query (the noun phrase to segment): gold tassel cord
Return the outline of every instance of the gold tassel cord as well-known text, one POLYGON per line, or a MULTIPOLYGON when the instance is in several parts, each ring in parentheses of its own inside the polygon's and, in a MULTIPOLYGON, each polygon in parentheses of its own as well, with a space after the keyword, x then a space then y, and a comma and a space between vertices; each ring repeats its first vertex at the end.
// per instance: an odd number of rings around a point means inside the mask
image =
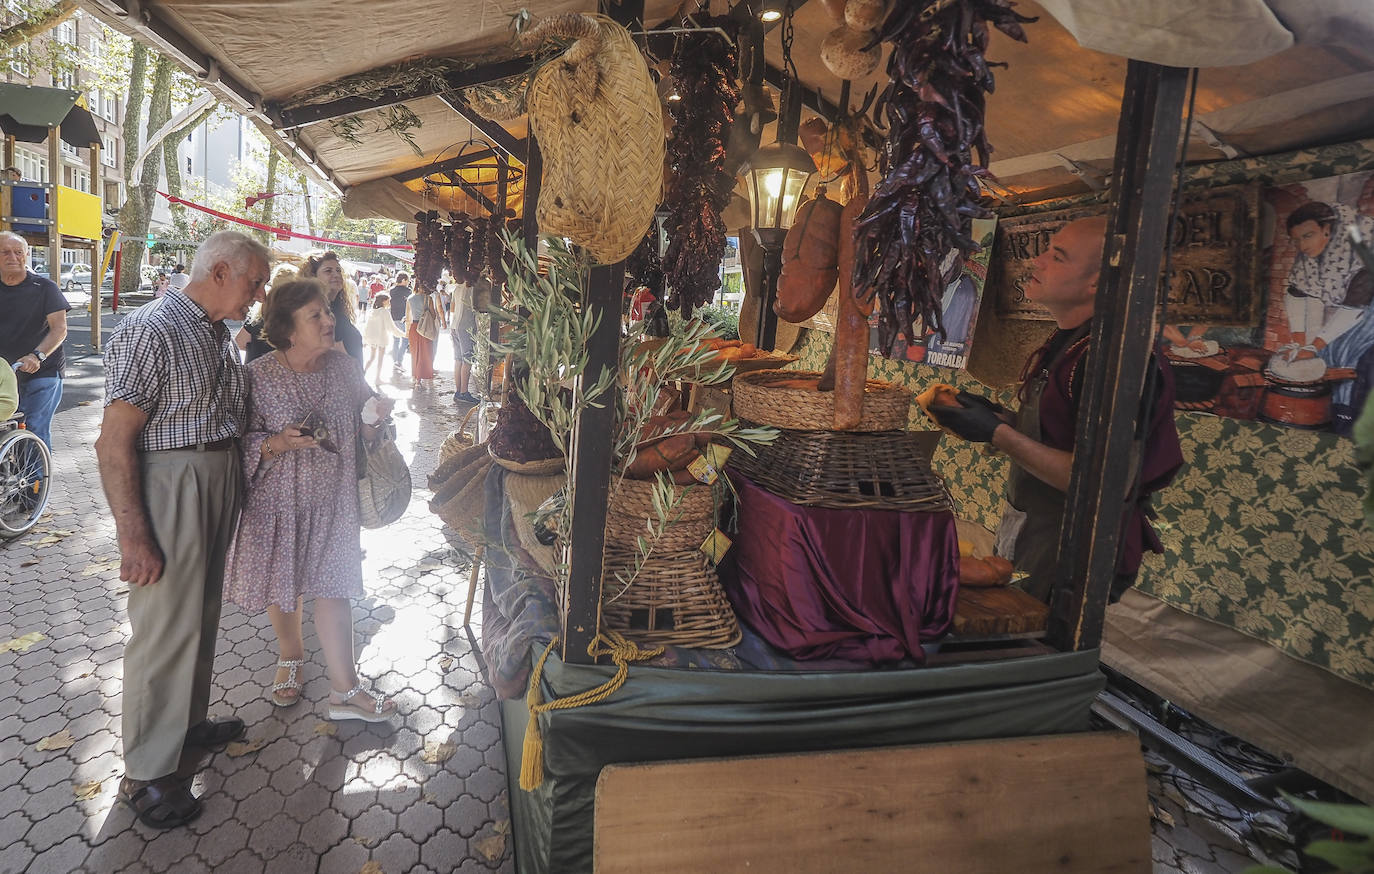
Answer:
POLYGON ((543 742, 538 716, 550 710, 574 708, 603 701, 621 688, 627 679, 629 663, 653 658, 665 652, 663 646, 644 650, 616 631, 608 630, 597 635, 588 645, 588 654, 594 658, 608 655, 617 667, 615 675, 598 687, 548 702, 540 701, 540 683, 545 662, 560 641, 556 636, 538 660, 531 674, 527 696, 529 719, 524 740, 519 783, 521 790, 532 791, 543 783, 543 742))

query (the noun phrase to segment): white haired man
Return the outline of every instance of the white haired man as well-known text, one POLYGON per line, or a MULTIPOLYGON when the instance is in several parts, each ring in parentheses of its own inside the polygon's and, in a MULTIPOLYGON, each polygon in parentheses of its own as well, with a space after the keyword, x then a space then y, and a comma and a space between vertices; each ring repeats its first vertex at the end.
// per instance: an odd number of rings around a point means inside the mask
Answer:
POLYGON ((184 747, 213 749, 244 734, 242 719, 206 719, 220 611, 225 555, 237 522, 241 479, 237 446, 246 418, 246 378, 224 320, 242 320, 253 303, 262 300, 269 275, 267 248, 236 231, 212 234, 198 249, 188 284, 132 312, 111 334, 105 354, 106 404, 96 451, 104 490, 114 516, 121 559, 120 578, 130 584, 128 607, 131 631, 124 658, 123 739, 126 774, 118 794, 145 825, 168 829, 188 822, 201 813, 201 804, 177 773, 184 747))
POLYGON ((0 357, 11 363, 18 373, 19 387, 19 410, 25 414, 26 427, 51 447, 50 423, 62 396, 63 345, 67 334, 66 312, 71 308, 54 281, 29 272, 29 246, 22 236, 10 231, 0 231, 0 357))

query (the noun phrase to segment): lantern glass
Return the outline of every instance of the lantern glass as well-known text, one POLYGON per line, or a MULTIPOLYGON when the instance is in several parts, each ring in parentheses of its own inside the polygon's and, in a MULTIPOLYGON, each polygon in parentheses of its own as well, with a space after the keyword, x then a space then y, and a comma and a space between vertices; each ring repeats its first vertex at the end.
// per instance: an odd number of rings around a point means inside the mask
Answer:
POLYGON ((746 178, 755 230, 785 230, 791 226, 803 191, 810 177, 815 171, 814 162, 805 151, 795 145, 775 144, 757 150, 742 171, 746 178))

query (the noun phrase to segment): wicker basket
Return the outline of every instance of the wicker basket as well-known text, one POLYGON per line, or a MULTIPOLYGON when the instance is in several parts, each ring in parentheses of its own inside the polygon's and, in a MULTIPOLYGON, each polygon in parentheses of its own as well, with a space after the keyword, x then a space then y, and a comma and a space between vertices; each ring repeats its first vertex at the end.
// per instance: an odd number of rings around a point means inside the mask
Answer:
POLYGON ((697 550, 657 553, 651 556, 628 587, 624 588, 615 576, 617 570, 628 574, 634 565, 636 552, 607 547, 605 558, 602 612, 602 627, 616 630, 638 643, 650 645, 672 645, 702 648, 724 648, 736 645, 742 638, 739 623, 714 570, 704 555, 697 550))
POLYGON ((450 528, 464 535, 479 535, 484 531, 485 489, 486 476, 492 464, 489 457, 474 462, 472 476, 446 500, 440 501, 437 496, 429 505, 432 511, 450 528))
MULTIPOLYGON (((638 518, 642 530, 644 520, 654 515, 652 498, 655 482, 651 480, 639 480, 623 478, 612 493, 609 504, 610 512, 627 517, 638 518)), ((681 497, 681 503, 675 516, 680 520, 713 518, 715 505, 712 487, 705 485, 697 484, 684 487, 674 487, 673 498, 675 504, 681 497)))
POLYGON ((952 511, 952 502, 941 479, 930 469, 929 458, 933 443, 928 432, 893 432, 863 433, 783 430, 772 444, 755 448, 756 456, 738 450, 729 457, 728 469, 736 470, 770 492, 798 505, 845 509, 873 509, 907 511, 952 511))
POLYGON ((562 456, 525 462, 518 462, 504 458, 489 450, 490 457, 498 465, 505 469, 514 473, 530 476, 546 476, 565 471, 566 459, 562 456))
MULTIPOLYGON (((759 423, 785 429, 815 431, 832 431, 834 414, 834 392, 778 386, 782 381, 802 379, 819 379, 819 372, 770 370, 737 375, 733 382, 733 409, 736 416, 759 423)), ((907 425, 912 395, 903 389, 882 382, 867 380, 861 421, 854 431, 895 431, 904 429, 907 425)))
POLYGON ((430 489, 438 492, 451 477, 473 461, 486 455, 488 450, 486 442, 460 449, 443 458, 437 467, 429 476, 427 482, 430 489))
POLYGON ((551 37, 574 41, 561 56, 545 64, 535 75, 528 97, 529 124, 543 154, 543 176, 536 218, 541 232, 562 235, 587 248, 600 263, 610 264, 626 259, 644 237, 661 197, 665 144, 659 97, 643 56, 628 31, 605 16, 570 13, 548 17, 520 37, 526 50, 551 37))

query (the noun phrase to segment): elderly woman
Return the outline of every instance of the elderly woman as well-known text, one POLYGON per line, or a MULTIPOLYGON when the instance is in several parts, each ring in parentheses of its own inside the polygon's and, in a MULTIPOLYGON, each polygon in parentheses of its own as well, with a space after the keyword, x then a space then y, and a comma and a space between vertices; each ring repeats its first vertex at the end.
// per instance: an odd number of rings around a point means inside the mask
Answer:
POLYGON ((332 251, 326 251, 320 254, 309 256, 301 272, 301 277, 318 279, 323 285, 335 323, 335 336, 342 349, 359 362, 363 364, 363 346, 361 334, 354 324, 356 305, 356 292, 349 289, 338 254, 332 251))
POLYGON ((240 445, 247 492, 236 538, 227 560, 226 597, 248 611, 268 611, 279 642, 278 670, 269 695, 274 705, 288 706, 298 702, 303 688, 299 670, 305 659, 301 617, 303 596, 313 597, 315 623, 332 689, 328 709, 329 718, 386 721, 394 714, 395 704, 364 689, 356 670, 351 599, 364 596, 355 456, 357 433, 371 437, 373 425, 389 411, 391 401, 373 397, 358 363, 335 348, 335 320, 321 282, 300 279, 274 288, 264 311, 263 334, 275 351, 248 364, 249 400, 248 429, 240 445))

